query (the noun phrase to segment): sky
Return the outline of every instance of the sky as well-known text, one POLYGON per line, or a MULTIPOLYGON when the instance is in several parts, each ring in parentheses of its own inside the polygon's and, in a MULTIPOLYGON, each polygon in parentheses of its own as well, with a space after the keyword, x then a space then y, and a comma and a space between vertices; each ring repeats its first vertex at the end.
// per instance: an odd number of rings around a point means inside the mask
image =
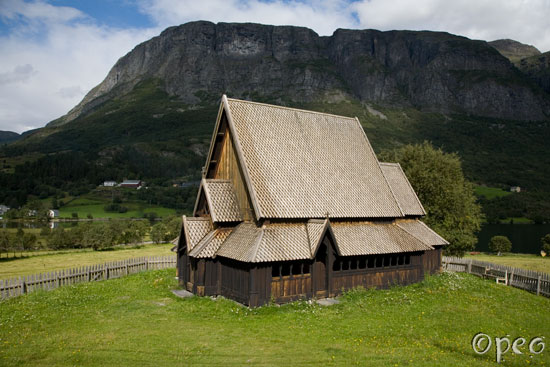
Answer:
POLYGON ((158 34, 167 27, 197 20, 206 20, 214 22, 253 22, 266 24, 306 26, 321 35, 331 35, 337 28, 392 30, 421 30, 444 31, 474 39, 491 40, 509 38, 537 47, 541 52, 550 51, 550 0, 319 0, 72 0, 0 0, 0 130, 21 132, 40 127, 64 114, 81 101, 87 92, 103 80, 114 63, 137 45, 158 34))

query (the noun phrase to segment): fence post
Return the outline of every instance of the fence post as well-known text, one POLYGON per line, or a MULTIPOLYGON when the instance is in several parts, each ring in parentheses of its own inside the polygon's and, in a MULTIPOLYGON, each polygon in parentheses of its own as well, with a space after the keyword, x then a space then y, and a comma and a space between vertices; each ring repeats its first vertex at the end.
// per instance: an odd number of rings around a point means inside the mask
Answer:
POLYGON ((468 263, 467 271, 469 275, 471 273, 472 259, 470 259, 468 263))
POLYGON ((537 296, 540 295, 540 291, 541 279, 541 275, 539 275, 537 279, 537 288, 536 292, 537 296))
POLYGON ((109 278, 109 274, 110 276, 109 271, 109 267, 110 266, 106 265, 106 280, 110 279, 109 278))
POLYGON ((514 273, 514 272, 512 269, 509 279, 509 284, 512 285, 514 273))
POLYGON ((128 269, 128 261, 127 259, 125 266, 125 275, 127 276, 129 274, 128 269))
POLYGON ((60 286, 60 279, 59 272, 57 272, 55 273, 56 277, 56 288, 59 288, 60 286))
POLYGON ((91 280, 91 276, 90 267, 88 266, 86 267, 87 273, 87 282, 90 282, 91 280))
POLYGON ((149 260, 148 256, 145 260, 145 270, 148 270, 148 258, 149 260))

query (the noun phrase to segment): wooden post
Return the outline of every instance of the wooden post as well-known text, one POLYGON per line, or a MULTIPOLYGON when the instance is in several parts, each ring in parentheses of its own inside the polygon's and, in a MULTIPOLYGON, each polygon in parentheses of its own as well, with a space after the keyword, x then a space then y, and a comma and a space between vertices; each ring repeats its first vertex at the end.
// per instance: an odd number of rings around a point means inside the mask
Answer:
POLYGON ((148 264, 149 262, 148 263, 148 258, 146 258, 145 261, 145 270, 149 270, 148 264))
POLYGON ((540 274, 537 278, 537 287, 536 294, 539 295, 540 295, 541 281, 541 276, 540 274))
POLYGON ((57 272, 55 273, 56 277, 56 288, 59 288, 60 286, 60 276, 58 275, 61 275, 57 272))
POLYGON ((467 269, 467 273, 470 274, 471 272, 472 260, 470 259, 468 263, 467 269))
POLYGON ((90 267, 88 266, 86 267, 87 273, 87 282, 90 282, 91 280, 91 276, 90 267))
POLYGON ((109 267, 107 264, 105 267, 106 271, 106 275, 105 279, 108 280, 109 278, 109 267))
POLYGON ((505 285, 508 285, 508 270, 506 270, 505 273, 505 285))

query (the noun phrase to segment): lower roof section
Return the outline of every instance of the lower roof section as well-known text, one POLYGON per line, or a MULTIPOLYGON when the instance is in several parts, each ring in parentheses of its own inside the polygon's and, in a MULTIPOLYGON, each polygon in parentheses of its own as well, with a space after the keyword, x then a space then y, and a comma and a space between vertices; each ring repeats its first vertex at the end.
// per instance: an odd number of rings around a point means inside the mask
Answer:
POLYGON ((399 220, 380 222, 361 221, 333 222, 313 219, 306 222, 280 223, 270 223, 259 227, 253 222, 243 222, 235 227, 219 227, 214 229, 207 226, 203 219, 195 221, 187 217, 187 226, 184 219, 184 230, 194 229, 194 233, 185 237, 192 239, 187 248, 189 256, 197 258, 212 258, 220 256, 240 261, 253 263, 313 259, 317 249, 326 234, 332 237, 339 256, 353 256, 398 253, 432 250, 434 246, 449 244, 445 240, 419 220, 399 220))

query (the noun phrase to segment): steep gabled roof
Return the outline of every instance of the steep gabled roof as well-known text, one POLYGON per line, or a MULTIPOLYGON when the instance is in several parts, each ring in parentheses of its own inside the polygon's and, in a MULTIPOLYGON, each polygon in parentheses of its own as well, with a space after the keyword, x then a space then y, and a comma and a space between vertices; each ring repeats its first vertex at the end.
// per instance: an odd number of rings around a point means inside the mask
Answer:
POLYGON ((385 176, 400 207, 405 215, 422 216, 426 214, 422 205, 401 167, 399 163, 382 163, 381 161, 380 166, 385 176))
POLYGON ((212 223, 210 218, 204 217, 189 217, 183 216, 182 230, 185 235, 185 239, 187 244, 187 251, 190 252, 198 244, 201 239, 209 233, 212 229, 212 223))
POLYGON ((369 142, 357 119, 232 99, 223 96, 223 108, 218 117, 217 127, 224 111, 227 117, 229 128, 234 139, 235 147, 254 209, 256 218, 382 218, 403 217, 402 212, 392 192, 369 142))
MULTIPOLYGON (((204 193, 209 209, 210 214, 213 222, 236 222, 243 221, 242 215, 233 186, 229 180, 215 179, 204 179, 203 177, 197 197, 200 198, 201 193, 204 193)), ((199 201, 198 199, 194 211, 196 212, 199 201)))

